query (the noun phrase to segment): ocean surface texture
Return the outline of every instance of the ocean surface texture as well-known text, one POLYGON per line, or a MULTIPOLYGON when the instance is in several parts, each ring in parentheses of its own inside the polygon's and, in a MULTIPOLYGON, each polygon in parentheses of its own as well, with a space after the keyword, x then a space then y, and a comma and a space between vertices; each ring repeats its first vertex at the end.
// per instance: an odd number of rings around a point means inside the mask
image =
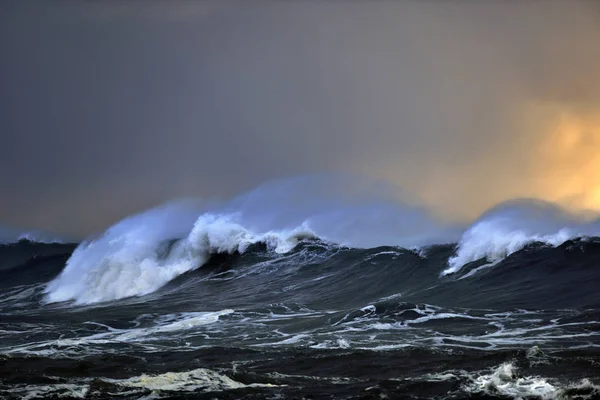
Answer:
MULTIPOLYGON (((176 398, 263 399, 296 398, 496 398, 583 399, 600 397, 600 239, 595 236, 593 224, 571 224, 549 216, 542 206, 540 218, 532 222, 519 216, 523 208, 515 207, 492 212, 458 233, 454 240, 429 242, 421 231, 402 244, 359 245, 370 232, 336 222, 337 231, 320 234, 318 219, 286 229, 260 229, 243 213, 200 213, 193 216, 163 208, 122 221, 101 235, 78 244, 23 238, 0 245, 0 399, 90 398, 141 399, 176 398)), ((320 224, 325 227, 338 216, 329 214, 320 224)), ((409 225, 408 233, 424 223, 409 225)))

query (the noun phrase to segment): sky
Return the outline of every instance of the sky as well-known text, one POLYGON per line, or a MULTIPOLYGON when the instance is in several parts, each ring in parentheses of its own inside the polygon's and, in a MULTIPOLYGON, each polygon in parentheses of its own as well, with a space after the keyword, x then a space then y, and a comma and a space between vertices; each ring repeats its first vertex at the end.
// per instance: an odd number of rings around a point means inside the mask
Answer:
POLYGON ((335 172, 363 174, 399 185, 442 218, 455 221, 469 221, 496 204, 515 198, 537 198, 558 203, 573 210, 600 210, 600 1, 472 1, 217 1, 91 1, 83 2, 40 2, 2 1, 0 5, 0 225, 50 230, 80 237, 97 232, 128 215, 179 197, 228 198, 272 179, 335 172))

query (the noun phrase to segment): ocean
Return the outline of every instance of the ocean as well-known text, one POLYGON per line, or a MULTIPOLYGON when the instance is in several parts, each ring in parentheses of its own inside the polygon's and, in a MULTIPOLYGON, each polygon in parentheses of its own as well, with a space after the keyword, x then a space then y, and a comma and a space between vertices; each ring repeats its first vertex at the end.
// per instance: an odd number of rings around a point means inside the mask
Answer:
MULTIPOLYGON (((413 216, 403 228, 396 245, 388 228, 386 245, 368 240, 384 229, 360 224, 377 218, 368 213, 355 224, 343 223, 354 208, 329 207, 322 218, 290 218, 276 229, 266 229, 265 216, 291 215, 267 205, 261 213, 246 202, 241 212, 201 212, 165 207, 123 220, 100 235, 78 243, 36 239, 30 236, 0 244, 0 399, 178 399, 365 399, 428 398, 573 399, 600 398, 600 238, 594 235, 598 223, 567 220, 546 206, 517 204, 494 210, 466 227, 432 235, 420 229, 428 224, 413 216)), ((373 206, 382 222, 399 223, 373 206)))

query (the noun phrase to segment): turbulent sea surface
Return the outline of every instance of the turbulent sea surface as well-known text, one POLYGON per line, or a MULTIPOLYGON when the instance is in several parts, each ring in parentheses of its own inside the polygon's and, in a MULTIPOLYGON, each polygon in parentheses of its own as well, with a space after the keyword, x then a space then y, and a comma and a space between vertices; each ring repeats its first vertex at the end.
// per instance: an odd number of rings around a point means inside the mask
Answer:
POLYGON ((338 245, 306 228, 256 234, 227 218, 206 214, 197 219, 184 235, 175 235, 153 214, 120 223, 99 237, 79 244, 41 243, 24 240, 0 245, 0 399, 83 398, 153 399, 158 398, 378 398, 600 398, 600 238, 575 233, 592 227, 581 226, 570 229, 515 229, 514 211, 488 215, 462 233, 455 243, 400 247, 396 246, 354 247, 338 245))

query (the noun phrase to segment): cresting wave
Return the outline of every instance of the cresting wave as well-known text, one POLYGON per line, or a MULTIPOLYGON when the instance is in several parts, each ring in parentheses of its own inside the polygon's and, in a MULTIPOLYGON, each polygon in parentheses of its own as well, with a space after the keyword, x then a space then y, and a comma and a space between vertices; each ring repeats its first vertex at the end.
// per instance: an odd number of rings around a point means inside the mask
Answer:
POLYGON ((48 302, 72 301, 76 304, 92 304, 152 293, 182 274, 202 267, 216 253, 242 253, 251 245, 261 243, 274 253, 289 253, 302 239, 317 238, 329 243, 358 248, 370 248, 384 245, 423 251, 429 246, 446 243, 457 243, 454 254, 448 259, 446 268, 438 272, 444 275, 456 273, 467 264, 482 260, 493 264, 533 243, 557 246, 571 239, 600 235, 600 220, 585 220, 569 214, 552 205, 537 201, 510 202, 491 210, 469 227, 450 226, 439 222, 423 209, 413 205, 382 186, 347 180, 337 180, 334 185, 322 178, 304 178, 268 184, 224 204, 210 207, 198 207, 180 203, 166 205, 119 222, 98 238, 82 242, 71 256, 61 274, 46 286, 46 298, 48 302))
POLYGON ((570 214, 551 204, 539 201, 523 201, 510 202, 497 207, 486 213, 464 232, 458 244, 456 254, 448 261, 448 268, 443 271, 444 275, 455 273, 467 264, 484 258, 491 263, 495 263, 533 243, 542 243, 546 245, 556 247, 572 239, 596 236, 600 235, 600 219, 586 219, 570 214))
POLYGON ((60 276, 47 286, 48 300, 52 302, 75 300, 75 304, 87 304, 143 295, 153 292, 179 275, 202 266, 209 258, 211 254, 222 253, 244 252, 248 246, 257 243, 265 243, 269 249, 280 253, 290 251, 301 238, 313 237, 312 232, 301 227, 287 232, 274 232, 254 233, 238 223, 233 215, 202 214, 195 223, 189 234, 181 238, 170 236, 168 224, 170 220, 169 215, 163 215, 167 210, 163 209, 147 213, 126 221, 126 225, 134 225, 131 229, 125 228, 119 224, 111 229, 102 238, 80 245, 74 252, 60 276), (148 224, 149 219, 158 224, 148 224))

